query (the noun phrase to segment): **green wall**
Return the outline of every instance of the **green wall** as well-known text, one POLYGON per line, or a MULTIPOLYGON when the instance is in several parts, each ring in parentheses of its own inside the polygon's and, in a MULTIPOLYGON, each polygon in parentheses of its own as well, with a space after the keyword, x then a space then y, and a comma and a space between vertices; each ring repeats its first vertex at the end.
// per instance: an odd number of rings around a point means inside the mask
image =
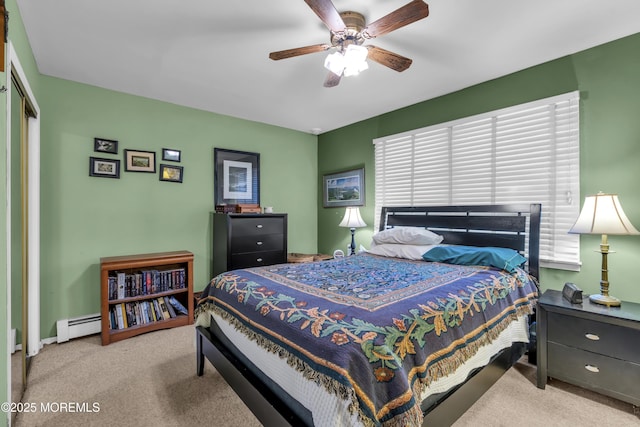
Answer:
MULTIPOLYGON (((640 228, 640 194, 637 190, 640 173, 640 100, 640 34, 632 36, 565 57, 444 96, 407 107, 320 135, 319 140, 318 175, 364 166, 367 199, 361 215, 369 227, 356 230, 357 243, 368 247, 373 232, 374 210, 374 150, 372 139, 563 93, 580 90, 581 99, 581 203, 585 195, 601 191, 618 193, 626 213, 634 224, 640 228)), ((609 257, 611 294, 623 299, 640 302, 640 293, 636 284, 634 267, 640 260, 640 236, 610 236, 610 244, 615 253, 609 257)), ((574 281, 587 293, 599 292, 600 267, 601 257, 597 252, 600 236, 581 236, 581 257, 583 265, 579 273, 544 268, 541 273, 541 287, 559 289, 567 281, 574 281)), ((320 252, 330 252, 338 248, 344 249, 350 238, 348 230, 337 227, 345 208, 323 208, 319 201, 318 214, 319 235, 318 248, 320 252)))
POLYGON ((289 251, 315 253, 317 245, 316 204, 317 136, 210 113, 49 77, 43 76, 40 104, 43 111, 41 152, 42 255, 41 306, 42 337, 55 336, 55 320, 100 312, 99 258, 107 256, 189 249, 194 255, 194 290, 202 290, 211 276, 211 212, 214 208, 213 155, 214 147, 227 148, 260 153, 261 200, 263 206, 274 206, 275 211, 288 213, 289 251), (184 177, 183 184, 159 181, 159 174, 125 172, 123 150, 131 149, 156 152, 157 164, 161 163, 161 148, 181 149, 184 177), (122 159, 120 179, 89 177, 89 156, 122 159), (118 155, 93 152, 93 137, 119 140, 118 155))

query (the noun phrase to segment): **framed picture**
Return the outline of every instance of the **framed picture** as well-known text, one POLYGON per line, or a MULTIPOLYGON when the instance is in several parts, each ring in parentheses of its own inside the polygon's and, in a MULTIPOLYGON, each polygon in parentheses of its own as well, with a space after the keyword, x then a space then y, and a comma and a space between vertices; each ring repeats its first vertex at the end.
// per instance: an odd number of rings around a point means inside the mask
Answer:
POLYGON ((162 160, 167 161, 181 162, 181 151, 179 150, 163 148, 162 151, 162 160))
POLYGON ((132 172, 142 172, 155 173, 156 171, 155 152, 142 151, 134 150, 124 150, 125 154, 125 170, 132 172))
POLYGON ((214 148, 214 201, 215 205, 227 204, 238 204, 242 203, 259 205, 260 199, 259 153, 255 153, 223 149, 214 148))
POLYGON ((365 191, 364 168, 363 168, 332 174, 323 175, 323 207, 363 206, 365 202, 365 191))
POLYGON ((97 177, 114 178, 120 178, 120 160, 91 157, 90 156, 89 176, 97 177))
POLYGON ((114 154, 118 154, 118 141, 101 138, 94 138, 94 152, 100 152, 114 154))
POLYGON ((160 169, 159 178, 161 181, 165 181, 182 183, 183 179, 183 167, 181 166, 168 165, 164 164, 160 164, 160 169))

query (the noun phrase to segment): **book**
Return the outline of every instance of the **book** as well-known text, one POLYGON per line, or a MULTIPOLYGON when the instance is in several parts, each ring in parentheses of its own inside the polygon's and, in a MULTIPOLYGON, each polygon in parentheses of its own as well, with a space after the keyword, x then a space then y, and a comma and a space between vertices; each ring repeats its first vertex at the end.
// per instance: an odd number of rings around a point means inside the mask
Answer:
POLYGON ((188 315, 188 312, 186 308, 173 296, 169 296, 169 303, 174 307, 175 311, 181 313, 179 314, 188 315))
POLYGON ((150 284, 151 283, 149 275, 150 271, 143 271, 142 274, 142 287, 143 295, 147 295, 151 293, 150 284))
POLYGON ((120 306, 121 306, 123 323, 123 328, 128 328, 129 326, 127 315, 127 311, 126 307, 124 303, 121 303, 120 306))
POLYGON ((215 212, 220 213, 235 213, 236 211, 237 205, 233 204, 223 204, 221 205, 216 205, 215 208, 215 212))
POLYGON ((109 310, 109 328, 110 330, 117 329, 115 326, 114 319, 114 315, 113 308, 109 310))
POLYGON ((117 329, 124 329, 124 321, 123 317, 122 308, 120 304, 115 306, 116 313, 117 317, 117 329))
POLYGON ((166 320, 171 318, 170 314, 162 297, 158 297, 158 299, 157 299, 163 318, 166 320))
POLYGON ((176 313, 173 307, 169 302, 169 298, 165 296, 164 299, 165 305, 167 308, 169 312, 171 318, 175 318, 176 317, 176 313))
POLYGON ((116 300, 118 296, 117 276, 109 276, 108 278, 109 300, 116 300))
POLYGON ((135 325, 135 319, 133 316, 132 307, 130 303, 125 303, 124 306, 124 310, 123 315, 126 314, 126 321, 127 327, 130 327, 135 325))
POLYGON ((142 324, 142 320, 140 316, 139 306, 139 302, 137 301, 131 303, 131 311, 132 311, 135 322, 136 325, 140 325, 142 324))
POLYGON ((125 297, 125 273, 117 273, 117 298, 120 299, 124 299, 125 297))
POLYGON ((149 317, 147 309, 147 304, 146 306, 145 301, 141 301, 140 304, 141 316, 144 324, 150 323, 149 322, 149 317))
POLYGON ((157 321, 163 320, 163 317, 162 312, 159 306, 157 299, 155 299, 150 302, 153 304, 153 307, 156 320, 157 321))
POLYGON ((150 320, 150 322, 154 322, 157 321, 156 314, 155 316, 155 311, 153 305, 153 303, 148 301, 145 301, 146 306, 147 304, 147 309, 149 314, 150 320))

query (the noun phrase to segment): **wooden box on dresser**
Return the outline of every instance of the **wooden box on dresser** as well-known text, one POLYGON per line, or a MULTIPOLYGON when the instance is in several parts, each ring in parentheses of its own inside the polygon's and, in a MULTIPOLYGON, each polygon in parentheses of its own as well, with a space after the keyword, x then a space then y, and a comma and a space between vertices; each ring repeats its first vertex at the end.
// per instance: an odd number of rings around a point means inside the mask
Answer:
POLYGON ((223 272, 235 269, 277 264, 287 262, 287 214, 255 214, 213 213, 213 276, 223 272))
POLYGON ((591 303, 586 296, 581 304, 572 304, 563 297, 561 291, 547 290, 538 300, 537 323, 537 384, 539 388, 545 388, 549 376, 632 404, 636 406, 640 405, 640 304, 623 301, 621 307, 608 307, 591 303))
POLYGON ((102 346, 150 331, 192 324, 194 307, 193 294, 193 254, 188 251, 168 252, 108 257, 101 258, 101 327, 102 346))

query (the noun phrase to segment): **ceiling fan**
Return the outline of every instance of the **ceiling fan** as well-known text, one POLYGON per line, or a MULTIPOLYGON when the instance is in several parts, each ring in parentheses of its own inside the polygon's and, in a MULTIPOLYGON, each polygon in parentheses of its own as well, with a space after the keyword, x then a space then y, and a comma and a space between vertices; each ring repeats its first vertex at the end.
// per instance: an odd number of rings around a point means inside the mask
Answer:
POLYGON ((330 30, 330 44, 320 44, 286 50, 271 52, 268 56, 273 60, 279 60, 324 51, 335 48, 336 52, 328 57, 325 63, 325 67, 331 70, 324 83, 324 87, 333 87, 339 84, 341 77, 356 74, 367 67, 365 59, 368 58, 382 65, 399 72, 406 70, 411 65, 412 60, 390 51, 372 45, 362 46, 366 40, 378 37, 427 17, 429 13, 428 6, 423 0, 414 0, 372 23, 366 25, 364 16, 360 13, 348 11, 339 13, 336 9, 331 0, 304 0, 330 30), (349 59, 360 57, 355 70, 343 62, 349 59))

